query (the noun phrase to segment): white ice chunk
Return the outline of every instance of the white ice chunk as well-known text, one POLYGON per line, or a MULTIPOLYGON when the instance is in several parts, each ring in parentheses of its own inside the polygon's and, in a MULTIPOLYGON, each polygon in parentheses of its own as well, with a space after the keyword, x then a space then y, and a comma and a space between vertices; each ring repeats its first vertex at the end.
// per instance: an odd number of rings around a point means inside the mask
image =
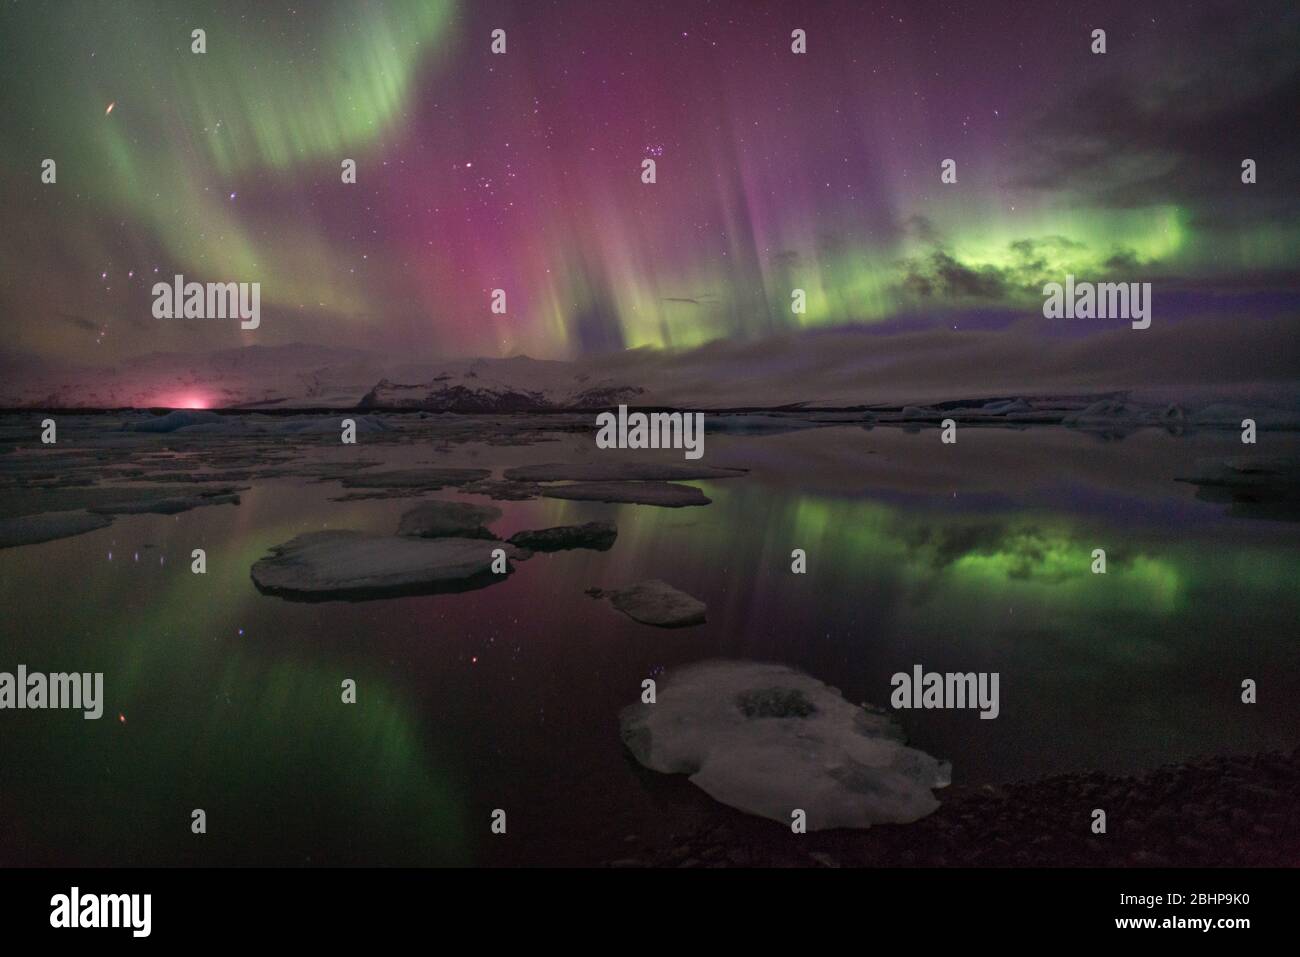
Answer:
POLYGON ((659 683, 656 703, 631 705, 620 714, 623 741, 641 764, 660 772, 689 774, 692 782, 721 803, 789 825, 793 809, 805 810, 809 830, 913 822, 940 806, 930 790, 950 784, 950 765, 904 744, 892 719, 846 702, 840 692, 807 675, 781 665, 739 661, 711 661, 676 670, 659 683))

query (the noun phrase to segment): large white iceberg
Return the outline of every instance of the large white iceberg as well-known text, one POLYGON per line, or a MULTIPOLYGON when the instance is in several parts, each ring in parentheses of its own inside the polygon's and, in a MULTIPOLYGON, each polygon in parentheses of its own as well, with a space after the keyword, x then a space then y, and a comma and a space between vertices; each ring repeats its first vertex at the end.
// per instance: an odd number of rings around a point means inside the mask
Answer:
POLYGON ((710 661, 674 671, 659 683, 654 704, 639 703, 621 711, 622 740, 641 764, 660 772, 689 774, 690 780, 716 800, 744 811, 790 825, 795 809, 805 811, 809 831, 842 827, 864 828, 877 823, 909 823, 927 815, 940 806, 930 790, 950 784, 950 765, 905 745, 893 720, 845 701, 840 692, 807 675, 784 666, 743 661, 710 661))

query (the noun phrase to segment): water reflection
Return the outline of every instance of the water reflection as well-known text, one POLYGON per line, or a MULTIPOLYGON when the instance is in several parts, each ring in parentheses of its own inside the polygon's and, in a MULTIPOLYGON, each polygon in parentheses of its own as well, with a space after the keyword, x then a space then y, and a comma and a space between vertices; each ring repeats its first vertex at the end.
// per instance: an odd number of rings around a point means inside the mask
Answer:
MULTIPOLYGON (((1029 458, 1053 440, 1019 432, 986 439, 990 456, 1022 456, 1021 471, 938 476, 929 446, 901 435, 876 475, 838 465, 837 430, 757 439, 713 438, 716 464, 753 464, 747 479, 700 483, 714 505, 680 510, 542 500, 503 503, 499 533, 609 518, 620 530, 613 549, 535 555, 505 581, 478 592, 358 603, 295 604, 257 593, 247 569, 273 545, 321 527, 391 531, 412 500, 335 502, 338 486, 290 479, 258 482, 238 506, 215 506, 173 516, 132 516, 77 538, 0 552, 0 592, 6 611, 3 667, 105 672, 106 719, 29 712, 0 715, 0 861, 7 863, 574 863, 614 857, 623 834, 675 828, 685 800, 670 783, 632 768, 618 741, 616 715, 650 674, 715 657, 782 662, 842 689, 849 700, 887 704, 892 673, 912 669, 1000 672, 1003 710, 995 722, 962 712, 910 712, 900 718, 912 744, 953 764, 953 781, 970 784, 1079 768, 1126 770, 1195 754, 1288 747, 1299 723, 1295 526, 1234 518, 1172 480, 1194 439, 1048 451, 1087 464, 1061 478, 1029 458), (708 602, 708 624, 673 633, 642 627, 582 593, 588 586, 614 587, 658 576, 708 602), (509 811, 511 840, 494 840, 487 825, 495 807, 509 811), (1245 676, 1261 682, 1260 704, 1243 707, 1237 689, 1245 676), (207 810, 208 835, 190 834, 190 811, 207 810), (190 574, 192 548, 206 548, 208 574, 190 574), (807 462, 797 482, 765 463, 807 462), (791 574, 791 549, 807 551, 808 574, 791 574), (357 680, 358 704, 340 702, 343 679, 357 680), (1106 549, 1107 574, 1091 573, 1095 548, 1106 549)), ((576 447, 527 449, 535 462, 576 455, 576 447)))

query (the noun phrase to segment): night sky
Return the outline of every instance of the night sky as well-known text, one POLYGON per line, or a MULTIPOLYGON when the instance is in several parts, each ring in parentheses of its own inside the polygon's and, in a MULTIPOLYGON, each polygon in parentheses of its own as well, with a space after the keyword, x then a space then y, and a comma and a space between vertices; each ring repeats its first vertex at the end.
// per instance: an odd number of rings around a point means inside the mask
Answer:
POLYGON ((6 2, 0 15, 1 308, 6 353, 85 363, 118 362, 147 352, 306 342, 402 354, 570 357, 643 346, 685 347, 808 326, 995 328, 1042 309, 1042 285, 1065 277, 1153 282, 1158 324, 1209 311, 1225 317, 1297 301, 1300 13, 1294 3, 812 2, 456 2, 452 1, 131 3, 6 2), (244 332, 237 322, 164 322, 151 317, 152 283, 182 272, 188 280, 261 282, 262 327, 244 332), (791 314, 790 289, 807 289, 807 314, 791 314), (491 289, 507 290, 508 314, 490 312, 491 289), (940 183, 940 163, 957 160, 957 184, 940 183), (1242 159, 1258 162, 1258 183, 1241 183, 1242 159), (506 30, 507 54, 490 53, 493 29, 506 30), (41 161, 57 160, 57 183, 41 183, 41 161), (340 182, 343 159, 357 161, 356 185, 340 182), (1107 53, 1089 51, 1094 28, 1106 29, 1107 53), (657 160, 657 183, 640 182, 644 158, 657 160), (193 28, 206 30, 207 53, 190 52, 193 28), (807 31, 807 54, 791 53, 793 29, 807 31))

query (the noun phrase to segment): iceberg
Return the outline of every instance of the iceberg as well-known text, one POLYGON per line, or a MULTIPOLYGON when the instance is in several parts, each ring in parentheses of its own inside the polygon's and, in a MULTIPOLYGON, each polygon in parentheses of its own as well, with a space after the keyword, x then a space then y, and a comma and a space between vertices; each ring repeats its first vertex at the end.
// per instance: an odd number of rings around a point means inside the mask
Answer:
POLYGON ((743 661, 710 661, 673 671, 658 684, 656 704, 637 703, 620 712, 622 742, 643 766, 665 773, 690 775, 689 780, 722 804, 788 825, 796 808, 806 812, 808 829, 863 828, 879 823, 911 823, 933 812, 940 805, 930 791, 950 784, 950 765, 905 745, 892 718, 846 702, 838 690, 786 666, 743 661))

